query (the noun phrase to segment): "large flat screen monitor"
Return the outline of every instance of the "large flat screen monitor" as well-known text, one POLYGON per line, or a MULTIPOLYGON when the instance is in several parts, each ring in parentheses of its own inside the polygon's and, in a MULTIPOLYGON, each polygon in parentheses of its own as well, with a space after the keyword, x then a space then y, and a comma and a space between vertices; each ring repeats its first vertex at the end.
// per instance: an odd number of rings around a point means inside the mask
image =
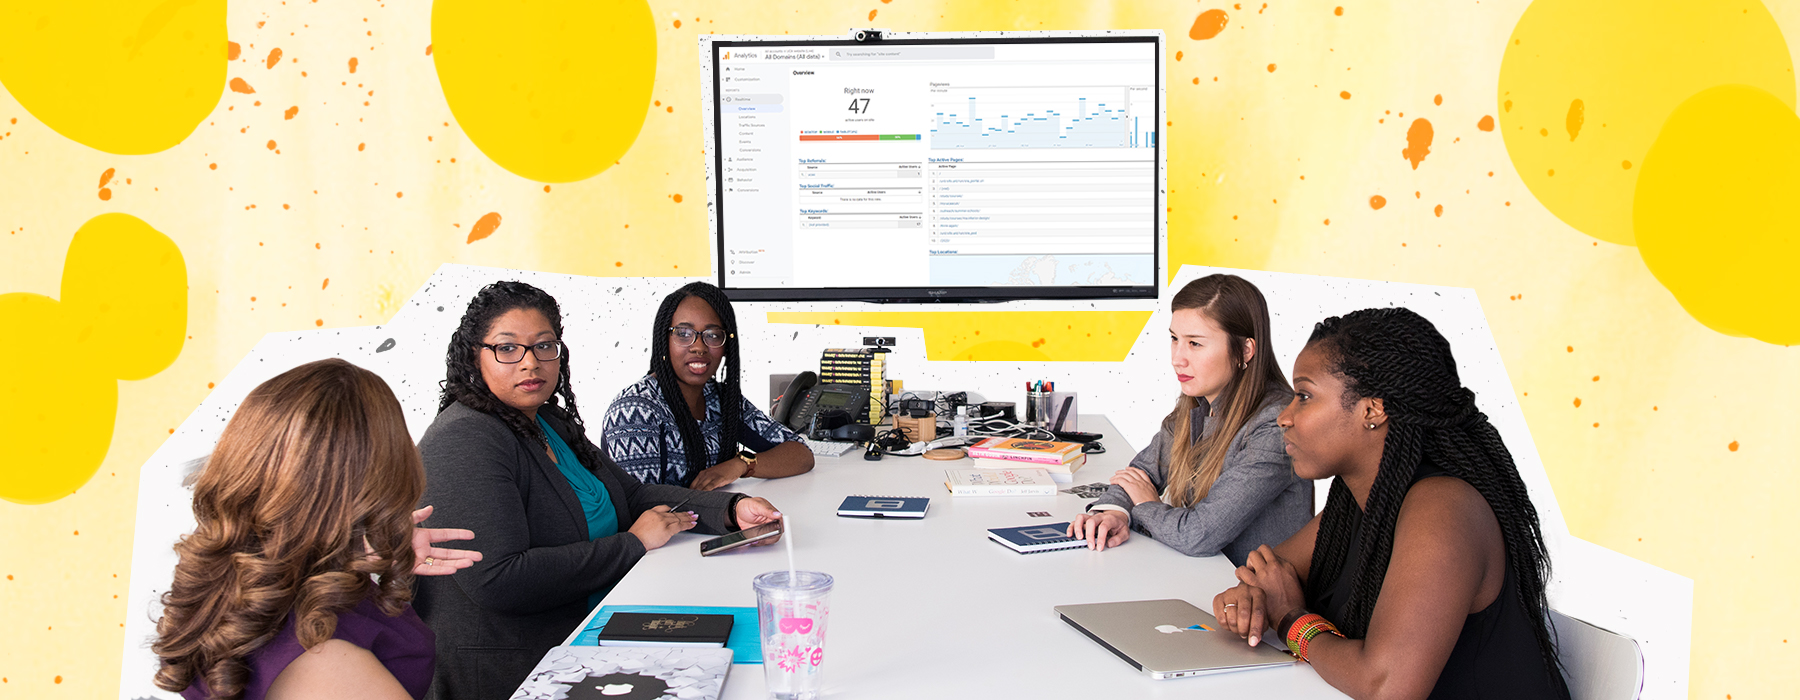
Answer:
POLYGON ((1020 299, 1156 298, 1164 237, 1160 31, 1085 34, 1017 33, 893 36, 863 43, 850 38, 708 37, 701 42, 707 89, 712 220, 718 282, 731 298, 740 300, 997 301, 1020 299))

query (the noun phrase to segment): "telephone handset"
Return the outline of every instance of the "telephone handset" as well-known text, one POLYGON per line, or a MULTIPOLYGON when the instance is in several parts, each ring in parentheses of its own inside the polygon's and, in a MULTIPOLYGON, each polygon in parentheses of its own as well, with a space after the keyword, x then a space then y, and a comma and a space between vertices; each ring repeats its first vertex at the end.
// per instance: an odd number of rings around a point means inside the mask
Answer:
POLYGON ((845 384, 819 384, 816 373, 806 371, 796 376, 777 400, 772 418, 803 434, 810 429, 814 416, 822 411, 835 409, 847 412, 854 417, 860 407, 867 405, 869 398, 869 388, 865 386, 845 384))

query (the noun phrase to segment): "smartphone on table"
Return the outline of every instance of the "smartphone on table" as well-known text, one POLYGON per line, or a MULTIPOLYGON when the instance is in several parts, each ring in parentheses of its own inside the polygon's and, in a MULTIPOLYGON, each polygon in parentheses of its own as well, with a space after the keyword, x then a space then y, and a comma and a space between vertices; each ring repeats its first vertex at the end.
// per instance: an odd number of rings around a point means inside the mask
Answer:
POLYGON ((741 547, 757 542, 779 537, 782 531, 782 521, 771 522, 730 533, 700 542, 700 552, 702 556, 709 556, 741 547))

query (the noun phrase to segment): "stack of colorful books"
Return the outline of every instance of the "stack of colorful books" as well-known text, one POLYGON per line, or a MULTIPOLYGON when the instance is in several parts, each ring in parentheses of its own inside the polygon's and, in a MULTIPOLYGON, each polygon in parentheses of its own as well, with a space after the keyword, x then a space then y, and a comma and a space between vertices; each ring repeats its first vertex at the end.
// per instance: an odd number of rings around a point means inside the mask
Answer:
POLYGON ((819 379, 821 383, 867 386, 870 392, 868 405, 861 408, 854 417, 860 423, 875 424, 881 422, 887 397, 885 370, 886 348, 828 348, 821 353, 819 379))
POLYGON ((1047 470, 1056 482, 1067 483, 1072 482, 1073 476, 1086 462, 1086 456, 1079 443, 995 437, 984 439, 968 447, 967 451, 977 467, 1013 469, 1026 468, 1038 468, 1047 470))

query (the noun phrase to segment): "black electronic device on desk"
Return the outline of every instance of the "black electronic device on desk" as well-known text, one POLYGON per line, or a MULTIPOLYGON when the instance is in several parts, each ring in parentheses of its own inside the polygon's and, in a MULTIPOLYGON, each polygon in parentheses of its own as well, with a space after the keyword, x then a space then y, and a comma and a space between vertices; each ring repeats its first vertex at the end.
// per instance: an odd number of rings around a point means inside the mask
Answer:
POLYGON ((859 408, 869 403, 869 387, 861 385, 818 383, 817 375, 812 372, 801 372, 789 385, 775 405, 772 418, 786 425, 793 430, 804 433, 809 430, 815 416, 822 411, 835 409, 853 413, 859 408))

